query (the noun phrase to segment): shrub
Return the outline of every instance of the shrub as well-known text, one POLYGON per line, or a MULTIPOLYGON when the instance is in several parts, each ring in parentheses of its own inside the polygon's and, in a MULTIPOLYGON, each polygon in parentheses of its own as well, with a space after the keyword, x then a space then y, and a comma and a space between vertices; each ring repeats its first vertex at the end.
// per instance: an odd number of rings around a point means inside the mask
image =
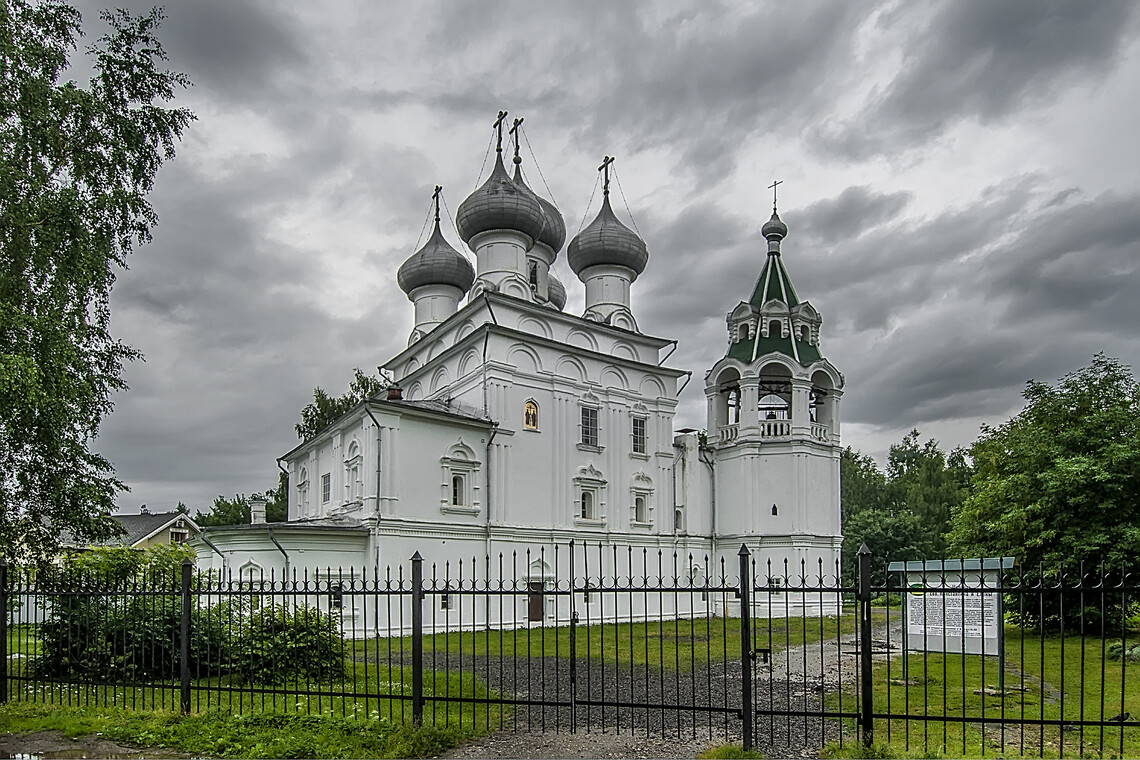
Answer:
POLYGON ((239 639, 233 646, 233 673, 242 681, 269 684, 295 680, 329 681, 344 677, 345 669, 343 640, 333 616, 308 605, 294 607, 268 606, 252 612, 241 628, 239 639))
POLYGON ((1140 663, 1140 643, 1130 642, 1115 641, 1107 645, 1107 656, 1109 660, 1116 661, 1124 660, 1128 662, 1135 662, 1140 663))

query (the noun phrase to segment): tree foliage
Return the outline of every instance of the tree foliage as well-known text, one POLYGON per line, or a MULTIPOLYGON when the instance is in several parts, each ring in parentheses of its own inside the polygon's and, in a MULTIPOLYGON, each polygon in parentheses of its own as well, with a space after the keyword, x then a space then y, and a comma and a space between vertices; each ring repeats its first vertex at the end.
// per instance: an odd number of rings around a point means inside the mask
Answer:
POLYGON ((886 581, 885 568, 889 561, 936 558, 944 556, 951 515, 967 494, 970 466, 963 451, 956 449, 946 456, 935 439, 923 441, 918 430, 913 430, 889 448, 886 472, 881 471, 872 457, 847 447, 841 454, 840 469, 844 575, 851 580, 854 576, 858 548, 865 542, 873 552, 874 582, 880 585, 886 581))
POLYGON ((301 412, 301 422, 295 425, 298 437, 303 441, 309 441, 330 424, 338 419, 355 406, 382 391, 387 387, 386 383, 378 377, 364 374, 359 368, 355 368, 353 379, 347 392, 339 397, 331 397, 320 387, 314 388, 313 401, 304 407, 301 412))
POLYGON ((969 555, 1011 555, 1030 568, 1040 564, 1070 574, 1096 569, 1101 562, 1114 569, 1124 563, 1135 564, 1140 554, 1140 386, 1129 369, 1118 361, 1098 353, 1089 366, 1065 376, 1055 385, 1029 380, 1023 395, 1028 405, 1000 427, 986 427, 970 450, 975 466, 972 492, 954 518, 951 540, 954 550, 969 555))
POLYGON ((126 487, 114 477, 112 464, 89 448, 115 392, 124 388, 121 366, 139 354, 110 335, 109 295, 117 273, 134 247, 147 241, 158 218, 146 199, 160 165, 174 155, 174 146, 193 117, 188 110, 162 107, 187 78, 159 67, 166 55, 154 34, 163 16, 157 9, 138 17, 121 10, 101 14, 110 31, 87 50, 95 72, 86 89, 62 78, 81 35, 79 11, 63 3, 0 0, 0 381, 0 546, 8 556, 42 557, 54 551, 63 530, 85 540, 102 540, 115 534, 118 526, 109 518, 115 494, 126 487))
MULTIPOLYGON (((231 500, 220 495, 216 497, 210 511, 205 513, 198 511, 194 518, 195 523, 201 527, 249 524, 251 517, 251 511, 248 499, 244 494, 236 494, 231 500)), ((280 473, 277 486, 273 489, 265 492, 266 504, 266 522, 283 522, 287 520, 287 475, 280 473)))

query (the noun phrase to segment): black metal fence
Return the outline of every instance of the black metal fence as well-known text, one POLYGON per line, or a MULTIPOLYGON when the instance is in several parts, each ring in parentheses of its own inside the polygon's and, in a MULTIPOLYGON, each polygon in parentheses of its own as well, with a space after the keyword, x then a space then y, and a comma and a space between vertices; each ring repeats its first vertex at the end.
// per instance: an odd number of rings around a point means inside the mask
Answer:
POLYGON ((1129 755, 1140 749, 1140 659, 1137 586, 1125 570, 1067 575, 961 561, 900 567, 884 585, 872 585, 870 551, 859 554, 859 582, 845 584, 836 565, 761 561, 743 545, 734 562, 640 549, 574 544, 431 566, 415 555, 407 569, 350 569, 239 579, 198 572, 188 562, 175 572, 117 579, 0 568, 0 655, 8 668, 0 683, 0 700, 174 710, 291 711, 380 717, 491 730, 540 731, 610 731, 738 741, 771 749, 876 740, 954 754, 1129 755))

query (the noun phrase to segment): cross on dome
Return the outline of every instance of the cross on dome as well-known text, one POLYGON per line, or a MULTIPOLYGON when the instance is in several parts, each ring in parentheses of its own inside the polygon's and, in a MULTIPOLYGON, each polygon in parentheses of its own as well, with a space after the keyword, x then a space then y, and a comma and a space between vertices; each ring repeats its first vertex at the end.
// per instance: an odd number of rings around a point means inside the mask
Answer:
POLYGON ((604 195, 608 196, 609 190, 610 175, 609 170, 610 165, 614 162, 615 158, 607 155, 600 166, 598 167, 598 171, 602 171, 604 179, 603 184, 603 189, 604 195))

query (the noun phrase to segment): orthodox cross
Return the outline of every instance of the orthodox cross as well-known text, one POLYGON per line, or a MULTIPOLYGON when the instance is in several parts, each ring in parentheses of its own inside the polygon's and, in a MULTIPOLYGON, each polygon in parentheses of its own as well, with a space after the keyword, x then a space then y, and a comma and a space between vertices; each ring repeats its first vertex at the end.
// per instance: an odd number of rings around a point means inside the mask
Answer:
POLYGON ((777 180, 773 182, 773 184, 768 186, 768 189, 773 189, 773 212, 775 213, 776 209, 776 205, 777 197, 776 199, 777 187, 778 185, 783 183, 783 181, 777 180))
POLYGON ((442 189, 442 186, 436 185, 432 197, 434 203, 435 213, 435 221, 437 225, 440 221, 440 197, 442 189))
POLYGON ((604 194, 608 196, 609 192, 609 183, 610 179, 609 168, 615 159, 608 155, 604 157, 602 165, 598 167, 598 170, 603 172, 604 180, 603 186, 604 194))
POLYGON ((506 111, 499 111, 497 118, 492 127, 497 130, 497 139, 496 148, 497 152, 501 153, 502 147, 503 130, 502 129, 503 123, 507 115, 508 115, 506 111))
POLYGON ((521 164, 519 137, 520 131, 519 129, 525 119, 520 117, 513 120, 513 125, 508 133, 514 137, 514 164, 521 164))

